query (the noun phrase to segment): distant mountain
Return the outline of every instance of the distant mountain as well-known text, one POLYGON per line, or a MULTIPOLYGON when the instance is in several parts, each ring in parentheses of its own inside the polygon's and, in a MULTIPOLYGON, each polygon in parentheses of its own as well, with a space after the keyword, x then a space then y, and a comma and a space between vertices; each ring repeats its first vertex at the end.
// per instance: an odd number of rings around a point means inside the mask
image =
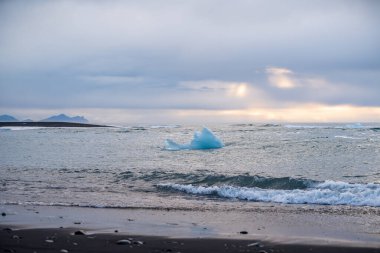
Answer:
POLYGON ((0 122, 17 122, 20 121, 12 116, 8 115, 0 115, 0 122))
POLYGON ((29 119, 24 119, 26 120, 22 120, 22 122, 33 122, 33 120, 29 119))
POLYGON ((88 120, 81 116, 70 117, 64 114, 60 114, 60 115, 51 116, 51 117, 41 120, 41 122, 65 122, 82 123, 88 123, 88 120))

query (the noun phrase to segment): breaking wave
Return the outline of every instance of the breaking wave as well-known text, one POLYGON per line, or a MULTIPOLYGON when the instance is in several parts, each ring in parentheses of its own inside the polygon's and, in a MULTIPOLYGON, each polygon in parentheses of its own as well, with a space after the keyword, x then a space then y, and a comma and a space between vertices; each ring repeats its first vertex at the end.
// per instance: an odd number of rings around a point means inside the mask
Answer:
POLYGON ((125 171, 118 174, 116 181, 123 181, 127 180, 131 181, 142 180, 147 182, 160 183, 167 182, 167 183, 175 181, 176 183, 183 184, 211 186, 230 185, 242 187, 255 187, 265 189, 281 189, 285 190, 300 189, 306 189, 311 185, 317 183, 317 181, 307 179, 287 177, 273 178, 275 177, 266 177, 246 174, 238 175, 211 174, 197 171, 197 173, 182 173, 174 172, 154 171, 147 173, 138 174, 131 171, 125 171))
POLYGON ((208 186, 188 184, 166 183, 157 185, 158 188, 165 190, 178 191, 190 194, 199 195, 212 195, 224 198, 235 199, 259 202, 270 202, 290 204, 308 204, 331 205, 343 205, 380 207, 380 184, 373 183, 363 184, 352 184, 344 182, 334 181, 325 181, 323 182, 315 183, 304 189, 267 189, 256 187, 245 187, 229 185, 218 185, 208 186))

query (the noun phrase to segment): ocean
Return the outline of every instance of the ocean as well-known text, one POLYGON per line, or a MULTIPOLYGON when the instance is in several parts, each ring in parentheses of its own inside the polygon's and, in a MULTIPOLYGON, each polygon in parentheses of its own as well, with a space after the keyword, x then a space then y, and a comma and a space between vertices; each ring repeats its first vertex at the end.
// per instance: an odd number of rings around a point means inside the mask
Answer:
POLYGON ((259 206, 283 207, 299 209, 299 207, 332 209, 337 210, 351 208, 362 210, 380 207, 380 124, 232 124, 207 126, 224 144, 223 148, 198 150, 187 148, 173 151, 166 148, 165 141, 170 139, 178 143, 186 144, 192 142, 194 131, 202 131, 202 126, 169 125, 92 128, 34 128, 6 127, 0 128, 0 204, 27 205, 72 206, 102 208, 133 208, 203 210, 245 210, 259 206))

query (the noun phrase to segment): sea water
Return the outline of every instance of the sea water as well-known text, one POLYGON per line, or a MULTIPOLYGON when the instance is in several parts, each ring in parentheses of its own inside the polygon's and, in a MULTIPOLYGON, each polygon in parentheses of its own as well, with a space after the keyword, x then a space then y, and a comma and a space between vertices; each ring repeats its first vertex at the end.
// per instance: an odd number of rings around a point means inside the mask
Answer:
POLYGON ((178 143, 191 143, 195 131, 203 130, 201 126, 138 126, 97 128, 0 128, 0 204, 106 207, 133 208, 147 208, 212 209, 216 208, 237 210, 267 204, 279 208, 283 206, 317 208, 321 206, 334 209, 344 207, 377 209, 380 205, 380 124, 285 124, 281 125, 265 124, 241 124, 237 125, 209 125, 212 134, 224 145, 217 149, 188 149, 174 151, 168 150, 165 140, 171 139, 178 143))

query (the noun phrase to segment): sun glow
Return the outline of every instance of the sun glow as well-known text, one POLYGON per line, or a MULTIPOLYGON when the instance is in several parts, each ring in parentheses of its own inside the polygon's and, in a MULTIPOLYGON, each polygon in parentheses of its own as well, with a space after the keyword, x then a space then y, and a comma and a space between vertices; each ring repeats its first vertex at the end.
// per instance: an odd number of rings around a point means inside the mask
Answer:
POLYGON ((242 110, 238 110, 233 112, 225 112, 226 114, 233 115, 236 117, 252 118, 252 120, 263 121, 296 122, 369 122, 367 121, 378 122, 380 119, 380 107, 359 107, 351 105, 338 105, 308 104, 299 104, 301 105, 281 108, 258 108, 242 110))
POLYGON ((271 67, 266 69, 266 73, 268 74, 268 80, 271 85, 280 89, 291 89, 296 87, 297 85, 293 79, 292 80, 291 76, 293 73, 291 70, 284 68, 271 67))
POLYGON ((351 105, 338 105, 334 106, 321 104, 300 104, 282 108, 256 108, 237 110, 189 110, 178 112, 177 116, 189 118, 192 117, 196 117, 203 120, 209 120, 215 122, 286 122, 311 123, 348 122, 380 122, 380 107, 359 107, 351 105))
POLYGON ((229 92, 230 95, 237 97, 243 97, 247 95, 248 87, 247 89, 247 84, 243 83, 239 84, 235 84, 231 85, 229 92))

